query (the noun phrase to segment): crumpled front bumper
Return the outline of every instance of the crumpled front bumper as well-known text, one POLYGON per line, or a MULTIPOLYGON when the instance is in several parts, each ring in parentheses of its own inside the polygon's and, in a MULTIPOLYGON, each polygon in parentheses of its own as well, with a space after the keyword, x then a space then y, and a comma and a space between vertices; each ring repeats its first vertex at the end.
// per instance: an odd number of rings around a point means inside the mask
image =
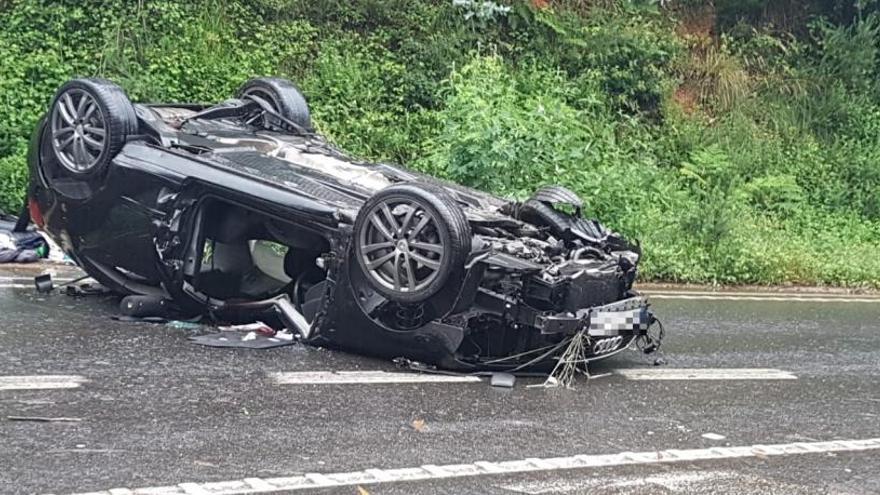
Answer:
POLYGON ((646 335, 650 326, 655 320, 654 315, 650 310, 647 298, 640 296, 636 296, 603 305, 579 310, 573 313, 540 314, 535 319, 535 326, 544 334, 573 334, 587 328, 587 335, 594 337, 637 336, 646 335))

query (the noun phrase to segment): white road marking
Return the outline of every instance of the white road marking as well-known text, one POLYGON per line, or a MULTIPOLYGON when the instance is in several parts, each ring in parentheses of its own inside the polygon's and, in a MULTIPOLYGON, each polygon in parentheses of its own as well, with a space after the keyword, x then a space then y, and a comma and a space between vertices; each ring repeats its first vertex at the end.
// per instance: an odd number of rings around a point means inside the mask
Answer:
POLYGON ((0 391, 5 390, 31 390, 56 389, 77 388, 88 380, 81 376, 75 375, 34 375, 30 376, 0 376, 0 391))
POLYGON ((848 296, 830 297, 826 295, 820 296, 812 296, 797 294, 763 294, 757 293, 751 294, 745 293, 741 294, 731 293, 727 294, 723 293, 703 293, 681 292, 644 292, 650 299, 693 300, 749 301, 797 302, 822 302, 865 303, 880 303, 880 298, 872 297, 852 297, 848 296))
POLYGON ((269 374, 270 378, 280 385, 296 385, 355 384, 389 384, 412 383, 464 383, 481 382, 481 378, 474 376, 463 376, 424 374, 419 374, 408 372, 361 371, 316 371, 312 372, 278 372, 269 374))
POLYGON ((749 291, 725 290, 705 290, 669 289, 650 289, 638 291, 643 294, 695 295, 741 296, 766 296, 797 297, 808 298, 812 297, 827 298, 850 298, 854 297, 869 298, 876 300, 880 300, 880 293, 875 293, 861 294, 841 292, 816 291, 810 292, 780 291, 767 290, 761 291, 757 290, 749 291))
POLYGON ((697 493, 705 492, 706 484, 742 477, 733 472, 719 471, 692 471, 683 473, 670 472, 653 474, 644 477, 638 476, 613 476, 594 478, 581 478, 574 480, 561 479, 557 480, 528 481, 519 483, 505 484, 497 487, 507 491, 528 495, 558 494, 574 492, 581 493, 606 492, 612 489, 631 488, 641 488, 647 493, 658 492, 662 489, 676 493, 680 492, 697 493), (705 490, 693 490, 702 486, 705 490), (654 489, 649 491, 644 489, 654 489))
POLYGON ((619 369, 612 372, 629 380, 792 380, 797 379, 796 375, 784 370, 759 368, 636 368, 634 369, 619 369))
POLYGON ((848 452, 880 449, 880 438, 873 439, 746 446, 703 449, 678 449, 598 455, 584 455, 539 459, 525 459, 495 462, 483 461, 466 464, 434 465, 394 469, 369 469, 361 471, 319 474, 309 473, 302 476, 271 478, 248 478, 228 481, 199 483, 191 482, 159 487, 127 488, 117 488, 78 495, 111 495, 118 493, 141 495, 153 494, 174 495, 193 493, 208 493, 212 495, 239 495, 259 492, 264 493, 305 490, 334 487, 348 487, 400 482, 471 477, 498 474, 514 474, 618 466, 656 464, 746 458, 757 458, 837 452, 848 452), (259 485, 259 489, 254 488, 255 483, 259 485))

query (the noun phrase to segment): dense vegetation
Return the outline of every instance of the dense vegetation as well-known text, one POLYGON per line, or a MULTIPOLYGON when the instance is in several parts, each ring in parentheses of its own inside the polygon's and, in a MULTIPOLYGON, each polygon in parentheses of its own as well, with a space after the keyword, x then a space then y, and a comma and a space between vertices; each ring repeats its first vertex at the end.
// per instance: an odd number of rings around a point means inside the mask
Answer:
POLYGON ((59 83, 74 75, 100 75, 121 83, 135 101, 215 101, 229 97, 240 83, 252 75, 282 75, 299 83, 308 98, 319 129, 343 147, 364 157, 393 161, 503 194, 522 197, 542 183, 562 183, 578 191, 589 203, 589 213, 642 242, 646 255, 643 273, 648 279, 722 283, 797 283, 880 286, 880 92, 880 18, 869 2, 853 6, 851 1, 685 0, 557 0, 252 0, 146 1, 0 0, 0 208, 15 210, 20 204, 25 176, 24 155, 28 136, 59 83))

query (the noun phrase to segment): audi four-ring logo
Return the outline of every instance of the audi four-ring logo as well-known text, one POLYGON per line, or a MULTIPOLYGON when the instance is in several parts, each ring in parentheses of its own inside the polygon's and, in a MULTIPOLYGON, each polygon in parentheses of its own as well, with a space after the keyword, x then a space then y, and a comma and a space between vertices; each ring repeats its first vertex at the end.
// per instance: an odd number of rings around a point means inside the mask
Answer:
POLYGON ((607 338, 595 341, 592 346, 593 353, 596 355, 607 353, 612 351, 616 349, 621 344, 623 340, 623 336, 614 336, 616 337, 607 338))

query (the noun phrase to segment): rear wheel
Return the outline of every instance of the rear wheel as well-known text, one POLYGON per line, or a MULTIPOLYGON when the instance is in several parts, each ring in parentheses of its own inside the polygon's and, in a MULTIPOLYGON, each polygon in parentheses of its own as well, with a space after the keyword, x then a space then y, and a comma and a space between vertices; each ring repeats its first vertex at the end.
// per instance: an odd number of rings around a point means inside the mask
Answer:
POLYGON ((48 129, 52 152, 64 175, 74 178, 86 178, 102 172, 124 145, 129 136, 137 132, 137 119, 132 104, 123 90, 112 82, 100 79, 74 79, 61 86, 54 97, 48 118, 48 129))

